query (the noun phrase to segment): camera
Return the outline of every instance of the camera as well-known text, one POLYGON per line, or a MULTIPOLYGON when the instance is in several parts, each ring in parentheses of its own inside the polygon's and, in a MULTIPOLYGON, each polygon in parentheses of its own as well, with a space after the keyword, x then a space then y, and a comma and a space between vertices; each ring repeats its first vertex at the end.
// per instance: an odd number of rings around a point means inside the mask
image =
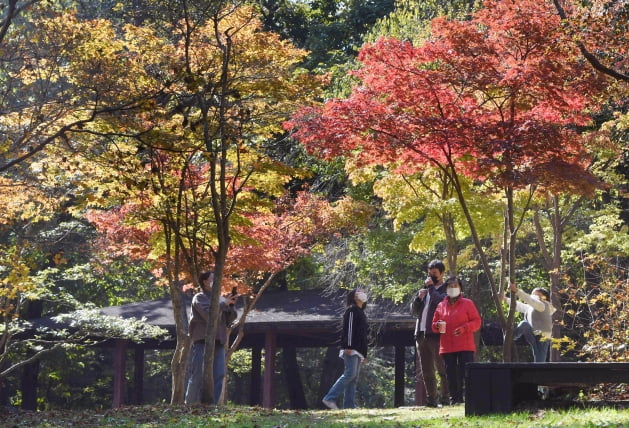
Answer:
MULTIPOLYGON (((231 294, 232 299, 233 297, 238 295, 237 287, 235 285, 232 289, 231 294)), ((234 306, 234 303, 230 303, 230 306, 234 306)))

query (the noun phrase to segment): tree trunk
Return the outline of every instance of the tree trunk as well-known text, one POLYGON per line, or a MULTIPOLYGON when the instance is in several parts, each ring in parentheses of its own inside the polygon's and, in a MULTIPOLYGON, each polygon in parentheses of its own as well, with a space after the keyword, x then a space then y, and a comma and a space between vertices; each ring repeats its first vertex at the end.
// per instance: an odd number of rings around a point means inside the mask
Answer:
POLYGON ((220 399, 219 404, 222 404, 228 401, 228 391, 227 387, 229 375, 228 369, 233 353, 237 350, 245 335, 245 325, 246 319, 249 313, 263 294, 265 290, 269 287, 276 275, 275 273, 270 273, 267 278, 253 298, 249 298, 246 296, 242 299, 243 307, 242 313, 236 325, 228 326, 227 333, 227 337, 231 339, 234 329, 237 333, 236 338, 226 348, 226 354, 225 358, 226 366, 226 372, 220 399))
MULTIPOLYGON (((514 206, 513 205, 513 194, 512 189, 507 189, 507 208, 505 214, 505 222, 503 248, 507 260, 503 260, 503 266, 501 266, 502 272, 508 266, 506 273, 505 282, 502 286, 503 291, 511 282, 515 283, 515 230, 513 215, 514 206)), ((508 362, 513 361, 513 350, 514 346, 513 339, 513 327, 515 316, 516 296, 512 294, 510 304, 505 331, 505 338, 503 344, 503 361, 508 362)))
MULTIPOLYGON (((37 411, 37 380, 40 367, 40 362, 37 360, 32 363, 27 365, 23 368, 22 381, 22 403, 21 408, 24 410, 28 410, 37 411)), ((41 318, 43 311, 43 302, 39 300, 34 300, 29 302, 27 308, 26 319, 30 319, 41 318)), ((32 355, 33 351, 29 351, 29 356, 32 355)))
POLYGON ((188 314, 186 310, 185 296, 180 288, 179 279, 181 268, 179 257, 175 256, 179 253, 180 248, 179 241, 176 236, 178 228, 176 221, 170 222, 165 220, 162 224, 164 230, 166 262, 165 261, 166 273, 169 280, 169 289, 173 311, 173 317, 175 324, 176 347, 171 360, 171 398, 170 403, 174 405, 184 404, 185 398, 185 394, 187 377, 186 377, 190 348, 190 341, 188 337, 188 314))
MULTIPOLYGON (((560 294, 559 294, 562 272, 562 264, 561 251, 563 243, 563 232, 565 223, 569 220, 580 205, 583 199, 582 197, 576 200, 569 208, 564 216, 562 216, 559 198, 557 195, 552 195, 546 200, 550 199, 548 206, 549 218, 553 233, 552 240, 553 247, 549 250, 546 245, 544 233, 540 218, 540 213, 539 209, 535 210, 534 215, 534 222, 537 240, 545 267, 549 273, 550 279, 550 287, 551 303, 556 310, 553 316, 553 325, 552 338, 559 338, 561 335, 561 328, 560 323, 563 316, 561 309, 560 294)), ((550 361, 560 361, 560 352, 551 346, 550 355, 550 361)))
POLYGON ((450 176, 460 205, 469 227, 471 236, 482 267, 490 287, 497 313, 498 320, 504 330, 507 326, 506 320, 502 306, 502 295, 494 280, 491 267, 484 250, 473 219, 470 212, 461 184, 458 179, 458 177, 453 165, 450 165, 450 176))
POLYGON ((176 348, 171 359, 171 369, 172 373, 171 378, 171 404, 176 405, 184 404, 187 378, 186 374, 187 370, 190 348, 189 338, 185 337, 177 340, 176 348))
MULTIPOLYGON (((188 316, 183 292, 179 288, 178 276, 179 272, 179 264, 176 260, 174 264, 173 274, 170 278, 170 290, 176 333, 176 346, 175 351, 171 360, 171 369, 172 373, 171 378, 171 404, 183 404, 185 400, 186 383, 187 379, 186 374, 191 346, 188 334, 188 316)), ((179 248, 175 244, 175 252, 179 248)))
POLYGON ((446 256, 448 264, 448 273, 451 275, 456 275, 457 271, 457 259, 459 250, 458 243, 456 236, 456 232, 454 220, 450 214, 445 214, 442 218, 442 222, 444 230, 446 241, 446 256))

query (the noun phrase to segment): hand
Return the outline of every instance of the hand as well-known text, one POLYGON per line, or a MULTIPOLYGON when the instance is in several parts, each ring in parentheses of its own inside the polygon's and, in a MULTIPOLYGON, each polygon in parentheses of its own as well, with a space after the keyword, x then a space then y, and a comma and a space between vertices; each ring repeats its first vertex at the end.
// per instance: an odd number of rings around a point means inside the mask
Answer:
POLYGON ((464 332, 464 328, 462 327, 457 327, 453 332, 454 336, 458 336, 462 334, 464 332))
POLYGON ((227 299, 229 304, 231 305, 235 305, 236 302, 239 296, 240 295, 229 295, 229 297, 227 299))
POLYGON ((428 292, 429 291, 425 288, 424 288, 420 290, 419 289, 418 297, 421 299, 423 299, 426 295, 428 292))
POLYGON ((430 276, 428 276, 425 281, 425 286, 428 287, 435 285, 430 276))
POLYGON ((510 283, 509 286, 509 290, 513 293, 517 293, 518 291, 518 289, 515 283, 510 283))

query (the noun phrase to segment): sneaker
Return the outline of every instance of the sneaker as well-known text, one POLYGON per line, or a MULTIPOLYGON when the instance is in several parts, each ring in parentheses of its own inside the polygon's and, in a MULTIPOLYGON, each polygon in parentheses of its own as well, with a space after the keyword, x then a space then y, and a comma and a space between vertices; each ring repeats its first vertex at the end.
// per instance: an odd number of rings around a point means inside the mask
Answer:
POLYGON ((330 409, 337 410, 338 408, 338 407, 335 402, 327 400, 322 400, 322 402, 326 407, 330 409))
POLYGON ((538 386, 537 390, 538 394, 538 397, 542 400, 546 400, 549 398, 550 394, 550 388, 547 386, 538 386))

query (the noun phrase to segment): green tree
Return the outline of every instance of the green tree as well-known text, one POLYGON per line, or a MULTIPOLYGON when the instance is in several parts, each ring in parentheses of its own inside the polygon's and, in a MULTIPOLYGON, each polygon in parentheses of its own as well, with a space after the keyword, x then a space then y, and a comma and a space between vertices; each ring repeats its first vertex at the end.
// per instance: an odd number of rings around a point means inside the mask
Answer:
POLYGON ((394 7, 394 0, 351 0, 347 1, 327 0, 299 1, 295 2, 286 0, 262 0, 260 4, 260 9, 265 28, 275 32, 293 43, 297 47, 308 50, 311 54, 305 59, 304 66, 309 69, 319 68, 326 70, 335 64, 341 64, 354 57, 362 43, 362 37, 378 19, 388 14, 394 7))
POLYGON ((407 40, 416 45, 423 43, 430 35, 430 23, 434 18, 445 16, 455 19, 464 19, 481 6, 480 2, 476 0, 432 0, 426 1, 404 0, 397 0, 393 11, 376 22, 364 38, 364 42, 374 42, 380 37, 393 37, 400 40, 407 40))

